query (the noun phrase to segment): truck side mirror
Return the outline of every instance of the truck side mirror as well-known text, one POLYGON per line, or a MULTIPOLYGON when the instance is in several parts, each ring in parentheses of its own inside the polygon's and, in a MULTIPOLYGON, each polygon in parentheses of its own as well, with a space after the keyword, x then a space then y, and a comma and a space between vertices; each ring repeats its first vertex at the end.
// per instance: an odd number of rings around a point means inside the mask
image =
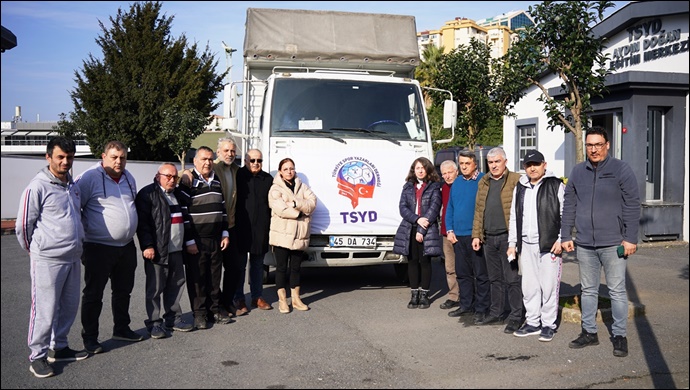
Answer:
POLYGON ((457 102, 453 100, 444 100, 443 121, 443 129, 454 129, 457 124, 457 102))

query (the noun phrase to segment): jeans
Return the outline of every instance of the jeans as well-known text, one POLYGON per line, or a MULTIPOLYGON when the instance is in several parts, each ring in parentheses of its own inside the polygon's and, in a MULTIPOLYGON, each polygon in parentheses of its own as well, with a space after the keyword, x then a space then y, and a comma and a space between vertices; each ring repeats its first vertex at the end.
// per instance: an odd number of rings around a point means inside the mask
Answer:
POLYGON ((581 301, 582 311, 582 328, 589 333, 597 333, 596 315, 602 267, 603 267, 611 301, 613 321, 612 330, 613 335, 626 337, 627 333, 628 301, 626 287, 626 273, 627 259, 619 258, 615 246, 595 248, 591 247, 577 246, 577 253, 582 295, 581 301))
MULTIPOLYGON (((262 297, 263 289, 263 261, 265 254, 249 254, 249 282, 252 301, 261 297, 262 297)), ((243 267, 240 278, 240 282, 236 291, 234 298, 236 300, 244 299, 244 286, 246 269, 243 267)))
POLYGON ((460 291, 460 307, 464 309, 474 310, 475 312, 482 313, 488 312, 491 301, 490 291, 491 287, 488 274, 486 262, 483 253, 483 247, 478 251, 474 251, 472 247, 472 236, 457 236, 458 241, 454 245, 457 272, 460 291))

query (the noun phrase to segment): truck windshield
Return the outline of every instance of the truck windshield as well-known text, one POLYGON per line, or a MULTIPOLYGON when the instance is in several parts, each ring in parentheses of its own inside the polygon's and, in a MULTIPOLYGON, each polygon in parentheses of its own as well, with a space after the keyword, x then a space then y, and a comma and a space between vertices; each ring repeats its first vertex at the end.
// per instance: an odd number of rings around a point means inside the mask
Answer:
POLYGON ((345 139, 352 138, 367 138, 388 140, 395 143, 400 140, 427 141, 427 136, 422 101, 414 85, 403 83, 368 82, 345 80, 277 79, 275 85, 272 102, 271 119, 271 135, 276 136, 305 137, 314 137, 313 131, 327 132, 334 136, 345 139))

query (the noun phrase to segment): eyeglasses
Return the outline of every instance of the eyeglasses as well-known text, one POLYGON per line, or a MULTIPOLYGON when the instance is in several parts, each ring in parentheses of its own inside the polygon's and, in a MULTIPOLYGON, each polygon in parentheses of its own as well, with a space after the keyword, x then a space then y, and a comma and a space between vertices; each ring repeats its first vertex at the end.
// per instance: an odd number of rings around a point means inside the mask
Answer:
POLYGON ((262 163, 263 161, 263 159, 249 159, 248 161, 251 163, 262 163))
POLYGON ((167 178, 169 180, 177 181, 178 180, 178 176, 176 175, 168 174, 158 173, 159 176, 163 176, 167 178))
POLYGON ((595 144, 585 144, 585 146, 587 149, 594 150, 601 150, 604 146, 607 143, 599 143, 595 144))

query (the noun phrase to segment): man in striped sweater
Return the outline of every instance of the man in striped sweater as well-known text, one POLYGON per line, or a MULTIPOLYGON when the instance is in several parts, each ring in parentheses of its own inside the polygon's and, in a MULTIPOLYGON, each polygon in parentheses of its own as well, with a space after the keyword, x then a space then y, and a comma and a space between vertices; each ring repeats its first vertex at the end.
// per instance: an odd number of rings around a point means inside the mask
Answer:
POLYGON ((229 234, 227 230, 227 216, 221 184, 213 170, 214 152, 209 147, 203 146, 198 149, 194 158, 194 169, 186 171, 182 177, 180 188, 186 198, 190 215, 193 240, 186 242, 187 246, 197 243, 198 254, 186 254, 187 287, 194 316, 194 326, 198 329, 208 329, 207 320, 221 324, 233 323, 226 310, 220 304, 220 291, 222 271, 222 251, 227 250, 229 243, 229 234))

